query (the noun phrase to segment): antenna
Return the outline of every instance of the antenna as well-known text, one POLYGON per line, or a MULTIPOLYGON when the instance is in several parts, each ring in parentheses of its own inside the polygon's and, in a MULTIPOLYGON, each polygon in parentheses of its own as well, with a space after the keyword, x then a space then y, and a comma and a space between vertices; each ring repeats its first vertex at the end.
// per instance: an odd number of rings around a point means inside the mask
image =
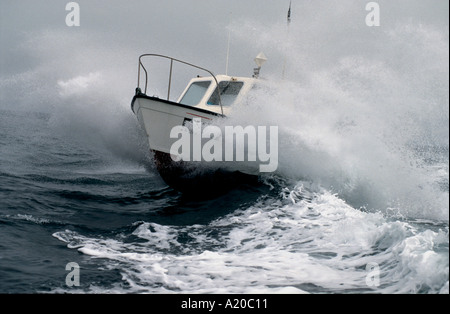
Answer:
MULTIPOLYGON (((291 21, 291 9, 292 1, 290 1, 289 7, 287 15, 287 42, 289 39, 289 32, 290 26, 289 28, 291 21)), ((286 56, 285 56, 283 64, 282 75, 282 79, 285 79, 286 65, 286 56)))
MULTIPOLYGON (((229 56, 230 50, 231 31, 231 28, 229 28, 228 33, 228 40, 227 47, 226 64, 225 75, 228 75, 229 56)), ((231 18, 232 12, 229 13, 230 17, 230 25, 231 23, 231 18)))

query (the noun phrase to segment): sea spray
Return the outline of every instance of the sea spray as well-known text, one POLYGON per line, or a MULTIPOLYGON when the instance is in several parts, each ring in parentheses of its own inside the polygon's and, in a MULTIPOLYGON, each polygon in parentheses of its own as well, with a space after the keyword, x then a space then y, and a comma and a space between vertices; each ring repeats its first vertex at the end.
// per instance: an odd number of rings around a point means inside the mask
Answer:
MULTIPOLYGON (((269 28, 246 21, 233 30, 237 37, 243 39, 253 36, 273 55, 286 54, 290 72, 289 77, 281 80, 278 69, 274 67, 263 76, 258 88, 230 114, 227 123, 239 125, 251 119, 252 123, 278 125, 280 132, 280 175, 311 179, 336 192, 353 206, 414 217, 448 220, 448 179, 431 180, 438 171, 448 173, 449 112, 448 103, 448 66, 448 30, 426 25, 394 24, 374 35, 365 44, 374 49, 360 51, 353 46, 344 48, 334 42, 325 42, 323 37, 318 39, 327 48, 314 55, 305 55, 305 51, 312 51, 317 44, 317 39, 308 35, 301 25, 297 26, 298 36, 291 36, 288 43, 279 43, 278 38, 283 26, 269 28)), ((309 32, 314 33, 318 25, 313 24, 306 27, 309 32)), ((365 32, 353 30, 359 37, 365 32)))

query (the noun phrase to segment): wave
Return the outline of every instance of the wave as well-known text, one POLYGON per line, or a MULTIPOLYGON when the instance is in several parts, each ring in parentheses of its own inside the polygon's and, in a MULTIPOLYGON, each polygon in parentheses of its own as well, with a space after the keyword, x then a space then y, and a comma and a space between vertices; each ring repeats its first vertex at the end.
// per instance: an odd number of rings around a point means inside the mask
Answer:
MULTIPOLYGON (((174 226, 141 221, 135 222, 129 230, 114 237, 91 237, 69 230, 56 232, 52 235, 69 246, 93 258, 105 261, 103 266, 110 270, 118 270, 122 275, 122 282, 115 284, 114 292, 165 293, 270 293, 286 292, 293 293, 353 292, 364 293, 448 293, 448 255, 440 249, 448 245, 448 226, 437 226, 435 231, 405 222, 393 221, 378 213, 365 213, 353 208, 327 190, 312 188, 308 182, 300 182, 293 188, 285 187, 277 198, 262 197, 251 206, 216 219, 205 225, 174 226), (366 267, 371 263, 379 266, 380 284, 376 287, 367 286, 369 273, 366 267)), ((89 286, 84 292, 103 291, 102 286, 89 286)))

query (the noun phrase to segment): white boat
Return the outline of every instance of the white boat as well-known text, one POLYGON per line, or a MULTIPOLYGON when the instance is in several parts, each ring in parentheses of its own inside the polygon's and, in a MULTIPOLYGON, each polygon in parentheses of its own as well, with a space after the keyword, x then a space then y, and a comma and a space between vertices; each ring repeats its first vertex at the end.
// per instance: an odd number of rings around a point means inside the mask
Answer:
POLYGON ((252 88, 257 80, 260 68, 265 59, 264 55, 260 54, 255 60, 259 66, 255 70, 253 77, 236 77, 225 75, 214 75, 211 71, 189 63, 167 56, 155 54, 144 54, 139 57, 138 82, 135 95, 132 100, 131 107, 138 119, 140 125, 147 135, 149 146, 153 153, 157 169, 164 181, 170 186, 180 191, 193 193, 197 191, 217 190, 218 185, 222 186, 233 185, 244 180, 255 180, 257 173, 254 168, 237 165, 223 164, 204 167, 199 162, 182 160, 177 162, 171 149, 177 138, 171 138, 171 131, 178 126, 188 126, 199 119, 205 124, 219 118, 225 117, 233 108, 233 104, 243 100, 245 96, 252 88), (170 61, 169 79, 167 93, 167 98, 163 99, 156 96, 147 96, 148 73, 142 61, 143 57, 163 58, 170 61), (177 101, 170 101, 170 96, 172 81, 172 71, 174 63, 181 63, 206 72, 209 76, 201 77, 196 77, 192 79, 181 94, 177 101), (145 78, 145 83, 141 89, 140 83, 142 74, 145 78))

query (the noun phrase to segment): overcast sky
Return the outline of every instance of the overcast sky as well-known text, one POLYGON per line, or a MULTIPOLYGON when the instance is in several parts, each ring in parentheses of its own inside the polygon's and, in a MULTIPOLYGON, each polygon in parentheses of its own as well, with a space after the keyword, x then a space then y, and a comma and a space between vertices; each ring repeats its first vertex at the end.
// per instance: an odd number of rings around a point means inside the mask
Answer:
MULTIPOLYGON (((19 60, 9 58, 19 53, 18 49, 23 41, 28 39, 31 33, 38 34, 49 30, 63 32, 68 39, 73 35, 75 41, 81 34, 96 36, 105 44, 109 43, 118 48, 136 48, 136 55, 155 50, 180 57, 191 57, 192 53, 211 56, 208 60, 224 63, 227 43, 227 33, 230 26, 240 27, 243 23, 254 23, 255 26, 280 27, 285 25, 289 0, 134 0, 130 1, 118 0, 83 0, 77 1, 81 9, 81 26, 69 28, 65 23, 67 13, 64 6, 70 1, 54 0, 1 0, 0 5, 0 23, 1 31, 0 42, 3 71, 10 72, 13 65, 18 66, 19 60)), ((365 6, 369 1, 358 0, 294 0, 292 4, 292 26, 293 30, 315 31, 319 30, 342 36, 347 32, 350 37, 355 30, 361 32, 369 31, 363 23, 366 15, 365 6)), ((448 12, 449 0, 402 0, 390 1, 378 1, 381 7, 381 19, 384 30, 401 21, 410 20, 415 23, 426 23, 448 25, 448 12)), ((251 44, 251 49, 243 43, 232 37, 232 54, 239 56, 241 50, 258 53, 259 44, 252 41, 252 34, 248 34, 247 42, 251 44)), ((62 43, 53 42, 55 48, 62 43)), ((261 33, 268 30, 261 28, 261 33)))
MULTIPOLYGON (((17 48, 33 34, 37 35, 47 31, 64 32, 66 39, 72 37, 74 41, 84 36, 96 37, 105 48, 128 49, 135 48, 135 56, 147 52, 159 52, 186 58, 192 57, 192 52, 202 55, 220 54, 221 63, 224 63, 227 41, 227 28, 232 20, 239 21, 246 18, 266 23, 273 23, 285 20, 289 1, 216 1, 182 0, 146 1, 102 0, 76 1, 80 6, 81 26, 70 28, 65 25, 65 18, 68 13, 65 9, 66 1, 56 0, 17 0, 2 0, 0 4, 1 16, 1 41, 3 65, 8 71, 12 65, 20 66, 14 56, 18 53, 17 48), (14 62, 6 61, 10 56, 14 62)), ((53 48, 57 49, 63 43, 54 41, 53 48)), ((80 53, 84 47, 79 47, 80 53)), ((215 55, 212 59, 218 61, 215 55)))
MULTIPOLYGON (((292 0, 292 21, 288 30, 286 18, 290 0, 145 0, 77 0, 81 10, 79 27, 68 27, 65 22, 68 12, 64 9, 69 1, 55 0, 0 0, 0 79, 11 81, 10 77, 30 77, 34 72, 34 79, 48 80, 53 87, 59 79, 66 80, 75 76, 107 69, 119 77, 129 90, 135 83, 137 57, 143 53, 160 53, 183 59, 208 68, 218 75, 225 71, 228 32, 231 31, 230 74, 250 76, 254 66, 253 58, 262 50, 269 59, 262 73, 281 73, 282 62, 286 57, 299 60, 289 60, 288 66, 298 61, 303 62, 302 66, 317 69, 330 66, 342 57, 356 53, 373 58, 388 53, 383 47, 396 48, 385 40, 392 30, 398 29, 400 25, 412 25, 434 30, 445 38, 448 51, 448 0, 389 0, 377 1, 381 8, 381 27, 368 27, 365 23, 367 0, 292 0)), ((4 89, 11 90, 11 85, 3 83, 4 89)))

